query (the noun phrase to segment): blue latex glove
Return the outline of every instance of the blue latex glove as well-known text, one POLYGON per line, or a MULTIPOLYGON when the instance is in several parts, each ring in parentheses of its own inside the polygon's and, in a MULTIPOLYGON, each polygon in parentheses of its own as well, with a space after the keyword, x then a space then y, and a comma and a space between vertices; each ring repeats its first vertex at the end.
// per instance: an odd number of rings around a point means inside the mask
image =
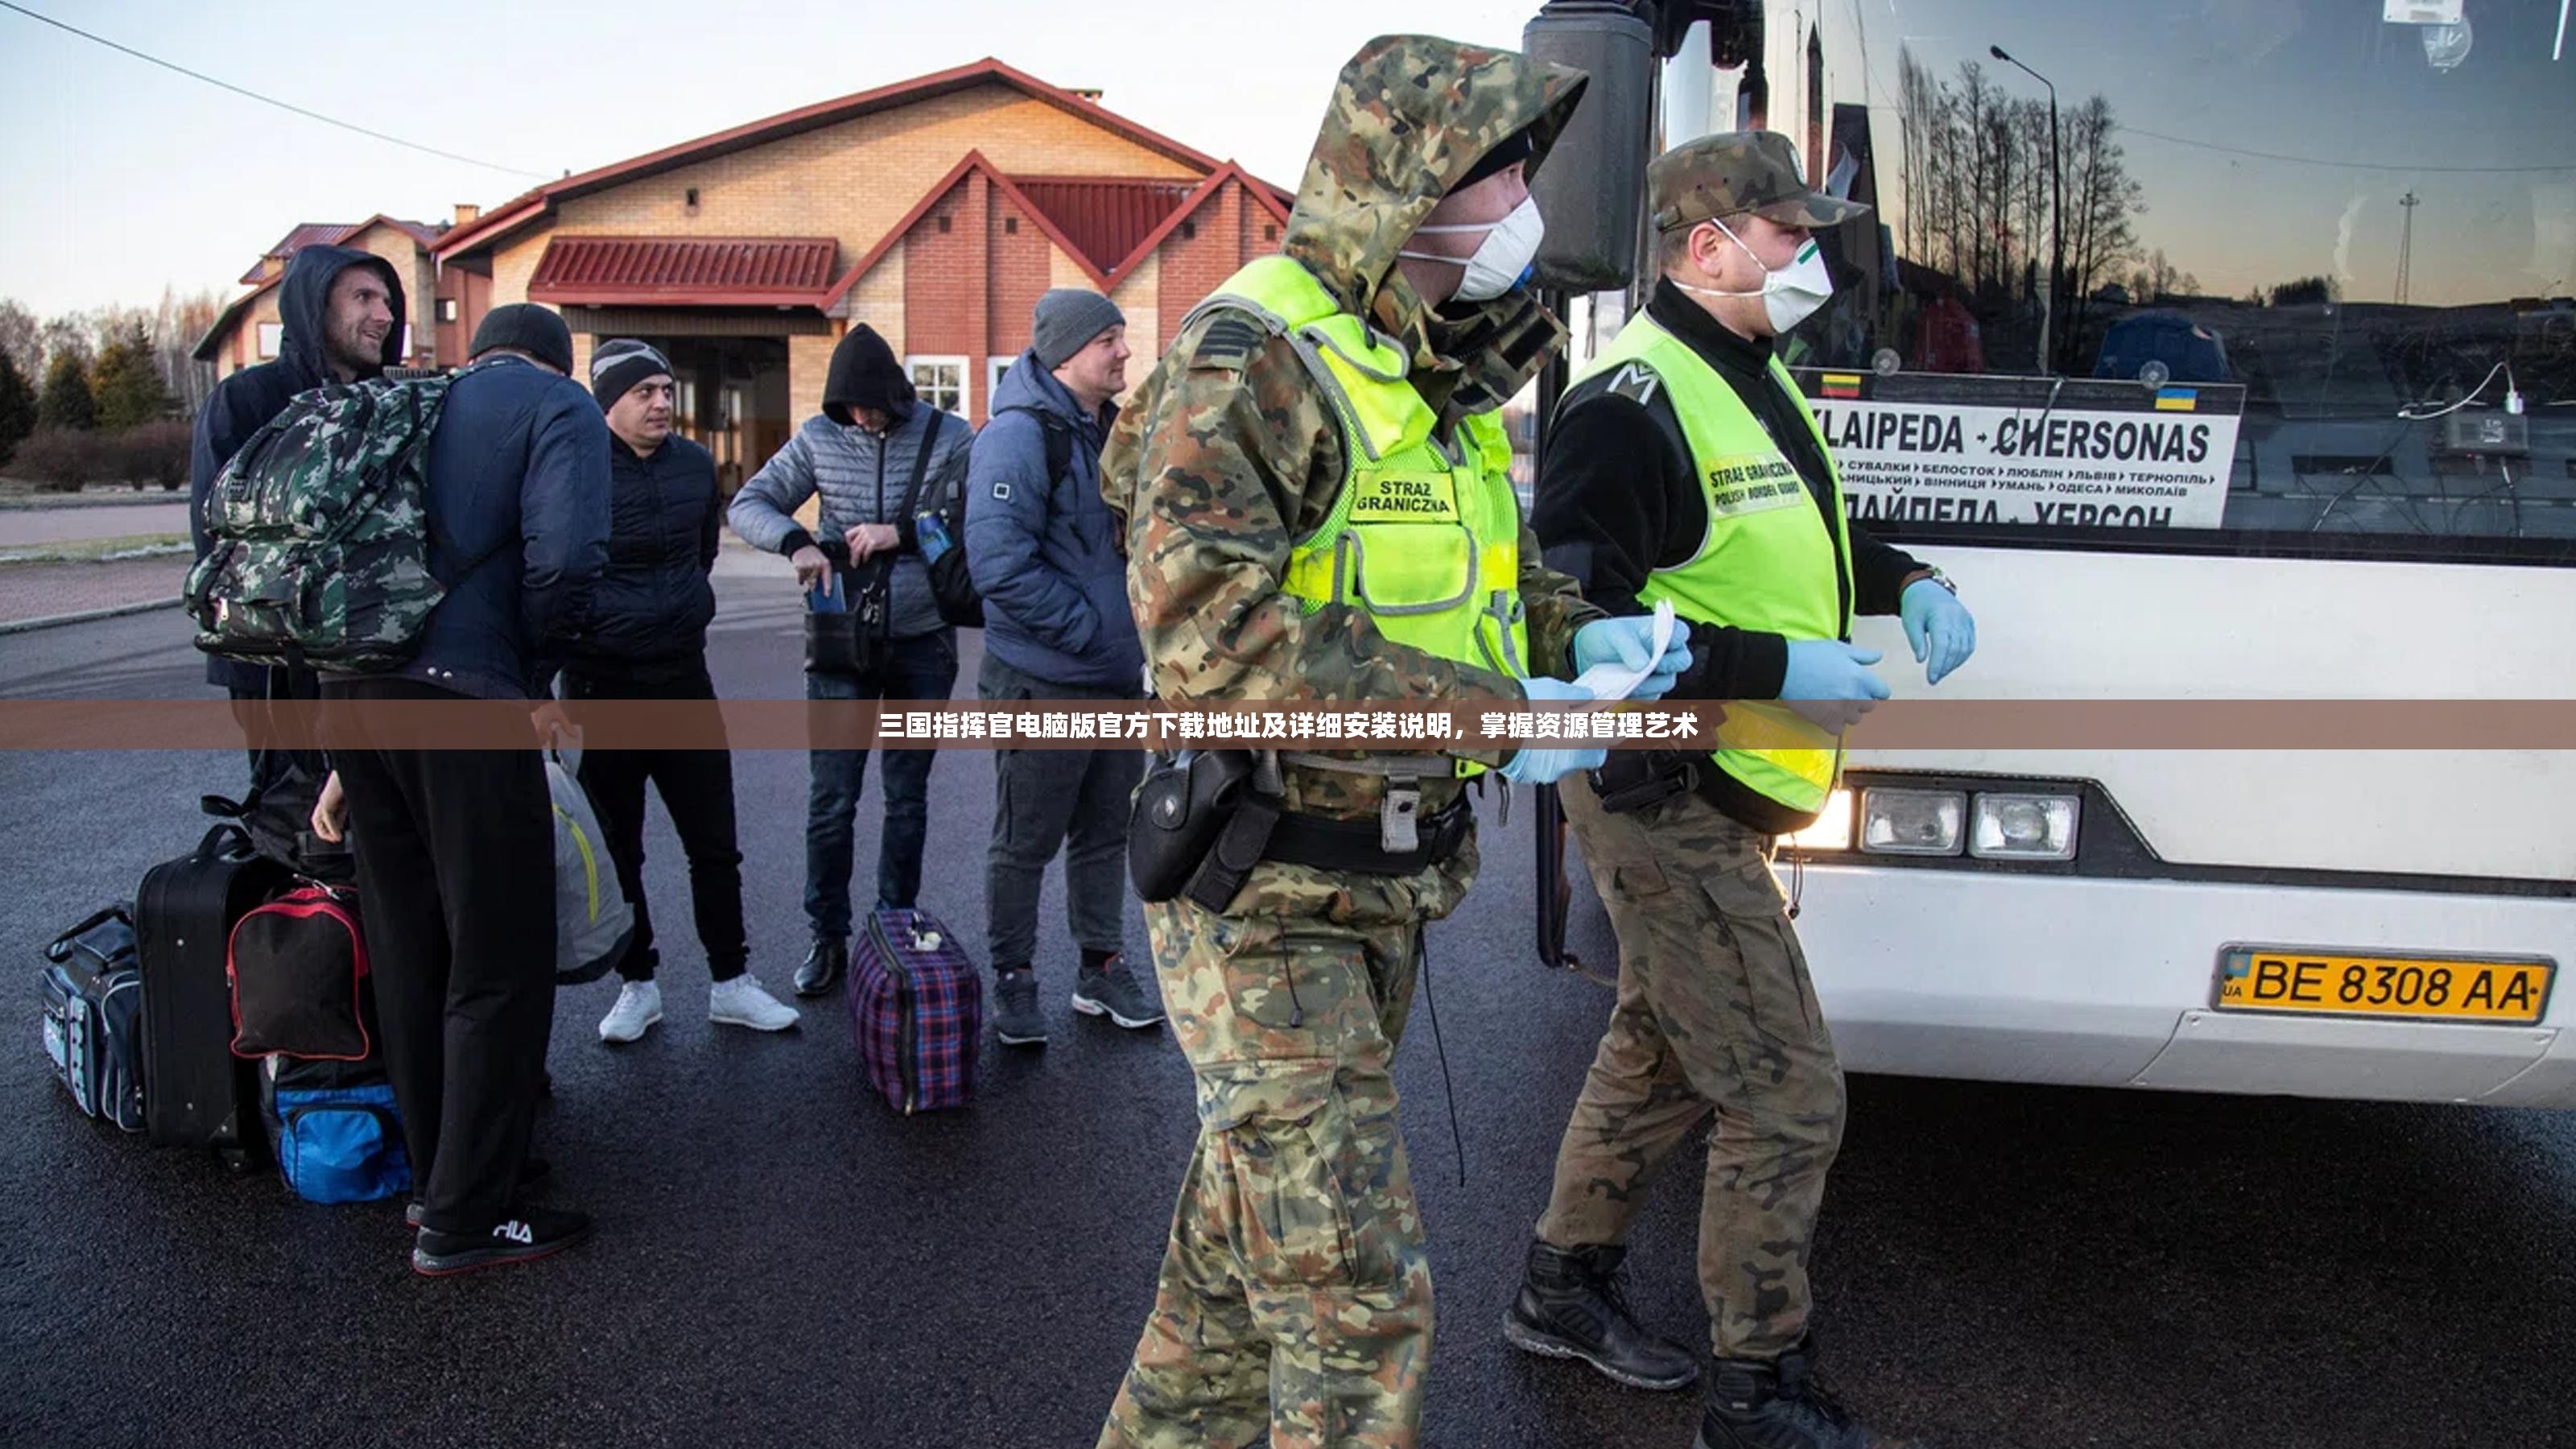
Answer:
POLYGON ((1971 612, 1947 589, 1930 579, 1921 579, 1906 588, 1900 599, 1900 616, 1916 661, 1927 664, 1927 683, 1935 686, 1972 656, 1975 646, 1975 625, 1971 612))
POLYGON ((1882 653, 1834 640, 1790 640, 1787 644, 1787 665, 1779 697, 1784 700, 1884 700, 1890 696, 1890 688, 1868 667, 1881 661, 1882 653))
MULTIPOLYGON (((1578 675, 1600 663, 1613 662, 1628 670, 1645 667, 1654 631, 1654 619, 1649 614, 1596 620, 1579 628, 1572 644, 1573 666, 1578 675)), ((1660 699, 1672 689, 1679 676, 1691 663, 1687 624, 1677 621, 1672 640, 1651 674, 1628 696, 1637 699, 1660 699)))
MULTIPOLYGON (((1599 768, 1606 760, 1606 749, 1540 749, 1522 748, 1499 769, 1503 777, 1511 783, 1537 785, 1552 784, 1568 774, 1599 768)), ((1535 702, 1556 702, 1591 703, 1596 698, 1589 691, 1567 681, 1546 677, 1521 680, 1525 696, 1535 702)))

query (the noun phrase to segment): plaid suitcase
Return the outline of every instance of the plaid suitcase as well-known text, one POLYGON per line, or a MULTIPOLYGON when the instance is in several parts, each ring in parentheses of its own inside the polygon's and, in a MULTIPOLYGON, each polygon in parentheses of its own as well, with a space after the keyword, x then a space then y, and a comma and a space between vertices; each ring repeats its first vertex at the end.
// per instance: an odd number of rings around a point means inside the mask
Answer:
POLYGON ((972 1098, 981 1043, 981 984, 978 972, 953 933, 927 912, 892 908, 873 911, 854 945, 850 1002, 863 1065, 870 1083, 892 1105, 907 1113, 965 1106, 972 1098))

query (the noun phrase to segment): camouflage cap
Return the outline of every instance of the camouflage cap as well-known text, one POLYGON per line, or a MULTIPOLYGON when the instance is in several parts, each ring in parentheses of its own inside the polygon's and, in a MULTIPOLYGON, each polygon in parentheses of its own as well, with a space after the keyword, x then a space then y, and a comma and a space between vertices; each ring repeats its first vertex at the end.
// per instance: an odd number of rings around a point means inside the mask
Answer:
POLYGON ((1828 227, 1865 215, 1871 208, 1815 191, 1807 182, 1792 141, 1778 132, 1726 132, 1698 138, 1663 154, 1648 166, 1650 214, 1659 233, 1702 221, 1751 212, 1785 226, 1828 227))

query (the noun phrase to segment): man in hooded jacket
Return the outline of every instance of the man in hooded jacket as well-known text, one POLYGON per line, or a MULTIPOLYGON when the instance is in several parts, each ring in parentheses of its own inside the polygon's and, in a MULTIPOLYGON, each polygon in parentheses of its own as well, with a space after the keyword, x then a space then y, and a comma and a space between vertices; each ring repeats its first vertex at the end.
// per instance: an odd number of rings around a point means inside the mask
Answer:
MULTIPOLYGON (((1192 314, 1115 427, 1102 470, 1104 495, 1126 524, 1129 595, 1157 696, 1166 700, 1585 701, 1566 676, 1612 655, 1657 672, 1639 695, 1666 689, 1679 662, 1646 658, 1644 620, 1605 620, 1542 562, 1508 485, 1509 444, 1494 416, 1561 344, 1564 329, 1520 284, 1539 239, 1525 180, 1561 132, 1586 80, 1567 68, 1428 37, 1380 37, 1344 66, 1278 256, 1253 262, 1192 314)), ((1202 1131, 1183 1181, 1154 1307, 1099 1441, 1104 1445, 1410 1445, 1417 1441, 1433 1319, 1427 1257, 1401 1139, 1390 1067, 1421 966, 1424 923, 1450 914, 1478 865, 1463 779, 1495 765, 1493 753, 1274 757, 1282 813, 1263 858, 1214 908, 1189 897, 1147 906, 1147 924, 1171 1029, 1193 1066, 1202 1131)), ((1601 752, 1520 750, 1500 766, 1506 781, 1537 784, 1600 762, 1601 752)))
MULTIPOLYGON (((294 253, 279 288, 281 344, 276 359, 236 371, 219 383, 199 413, 192 440, 190 527, 198 559, 211 549, 205 514, 212 489, 227 462, 298 393, 328 385, 375 378, 400 362, 407 302, 395 268, 370 252, 336 245, 310 245, 294 253)), ((247 725, 262 701, 274 698, 318 698, 318 681, 312 670, 262 666, 209 655, 207 682, 226 689, 247 725)), ((288 760, 283 753, 252 749, 253 791, 276 784, 288 760)), ((307 762, 318 779, 318 762, 307 762)))
MULTIPOLYGON (((802 586, 846 590, 859 570, 883 569, 888 593, 889 662, 866 676, 808 671, 809 700, 943 700, 951 695, 958 668, 954 630, 940 616, 915 525, 928 500, 957 497, 966 480, 973 429, 964 419, 918 402, 909 379, 887 343, 862 324, 840 339, 828 367, 822 414, 810 419, 735 495, 726 514, 733 529, 754 547, 789 556, 802 586), (819 522, 827 537, 846 547, 850 568, 840 568, 793 515, 809 497, 820 496, 819 522), (930 448, 917 508, 905 511, 903 499, 922 448, 930 448)), ((855 819, 867 758, 865 750, 812 750, 805 907, 813 937, 808 957, 793 979, 800 996, 831 990, 847 968, 855 819)), ((937 751, 895 750, 884 759, 885 821, 879 856, 876 906, 908 908, 916 904, 927 831, 927 781, 937 751)))

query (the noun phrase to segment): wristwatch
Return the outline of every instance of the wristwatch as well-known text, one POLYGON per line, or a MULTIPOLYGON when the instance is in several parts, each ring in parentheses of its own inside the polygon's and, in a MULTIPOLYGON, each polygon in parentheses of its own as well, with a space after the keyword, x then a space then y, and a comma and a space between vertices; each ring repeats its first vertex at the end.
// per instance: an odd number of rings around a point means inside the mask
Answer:
POLYGON ((1927 564, 1906 581, 1905 587, 1910 587, 1912 583, 1928 580, 1935 583, 1949 592, 1955 597, 1959 592, 1956 583, 1945 574, 1938 567, 1927 564))

